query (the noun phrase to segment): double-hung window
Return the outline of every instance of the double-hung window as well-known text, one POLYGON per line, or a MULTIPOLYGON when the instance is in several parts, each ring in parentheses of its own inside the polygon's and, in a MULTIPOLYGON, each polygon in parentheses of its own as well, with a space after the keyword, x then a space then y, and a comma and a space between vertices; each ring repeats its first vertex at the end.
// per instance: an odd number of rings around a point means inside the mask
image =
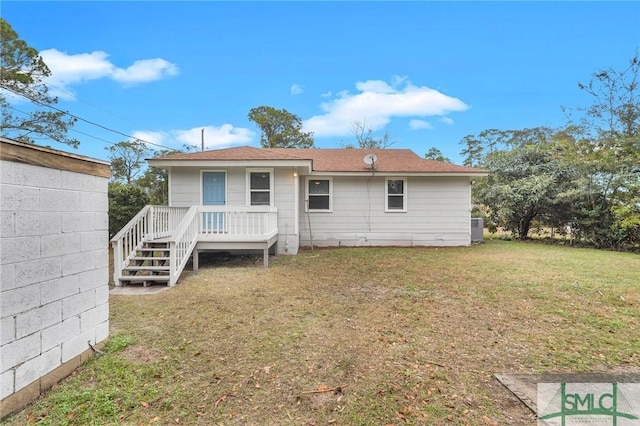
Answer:
POLYGON ((407 178, 389 178, 386 178, 385 193, 385 212, 407 212, 407 178))
POLYGON ((252 206, 261 205, 265 205, 269 206, 273 205, 273 169, 247 169, 248 193, 248 204, 252 206))
POLYGON ((307 182, 306 193, 308 201, 308 211, 317 211, 332 212, 332 178, 307 177, 307 182))

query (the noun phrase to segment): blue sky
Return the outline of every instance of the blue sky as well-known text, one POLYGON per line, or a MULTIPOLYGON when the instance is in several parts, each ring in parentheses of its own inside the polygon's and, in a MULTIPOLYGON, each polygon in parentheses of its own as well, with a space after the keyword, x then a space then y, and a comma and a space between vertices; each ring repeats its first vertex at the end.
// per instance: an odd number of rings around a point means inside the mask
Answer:
MULTIPOLYGON (((594 71, 610 67, 622 70, 640 46, 640 2, 147 2, 4 1, 0 14, 28 44, 40 51, 52 72, 48 87, 61 98, 58 107, 101 126, 170 148, 187 143, 200 144, 201 129, 205 127, 205 142, 208 149, 242 145, 259 146, 259 129, 246 118, 250 109, 262 105, 285 109, 301 117, 306 130, 313 131, 317 148, 337 148, 354 141, 353 123, 363 123, 379 137, 387 130, 396 148, 408 148, 422 156, 433 146, 459 164, 462 137, 489 129, 519 129, 544 125, 555 127, 567 122, 561 107, 589 106, 589 97, 578 89, 577 82, 587 82, 594 71)), ((82 141, 78 150, 51 143, 52 147, 107 160, 106 145, 128 139, 122 135, 80 121, 70 135, 82 141)))

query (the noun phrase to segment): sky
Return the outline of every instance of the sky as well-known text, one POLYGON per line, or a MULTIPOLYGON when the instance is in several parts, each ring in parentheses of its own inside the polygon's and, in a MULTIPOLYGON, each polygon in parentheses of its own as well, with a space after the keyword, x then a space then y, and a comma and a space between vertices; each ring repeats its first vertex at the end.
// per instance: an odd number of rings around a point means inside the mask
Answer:
MULTIPOLYGON (((108 160, 107 147, 121 141, 139 138, 153 148, 178 148, 188 143, 200 147, 203 128, 206 150, 246 145, 260 147, 260 129, 246 117, 251 109, 263 105, 286 110, 302 118, 303 130, 313 132, 317 148, 340 148, 355 141, 354 128, 360 125, 379 138, 387 132, 394 147, 410 149, 422 157, 433 146, 457 164, 462 162, 460 141, 467 135, 476 135, 486 129, 521 129, 539 126, 561 127, 568 122, 563 107, 573 111, 590 105, 592 99, 577 87, 579 82, 588 83, 593 73, 606 68, 624 69, 640 46, 640 2, 264 2, 46 1, 1 1, 0 14, 22 39, 39 51, 52 73, 46 84, 59 99, 57 107, 81 118, 69 135, 82 141, 78 150, 43 139, 35 142, 98 159, 108 160)), ((15 110, 28 110, 28 101, 12 100, 15 110)))

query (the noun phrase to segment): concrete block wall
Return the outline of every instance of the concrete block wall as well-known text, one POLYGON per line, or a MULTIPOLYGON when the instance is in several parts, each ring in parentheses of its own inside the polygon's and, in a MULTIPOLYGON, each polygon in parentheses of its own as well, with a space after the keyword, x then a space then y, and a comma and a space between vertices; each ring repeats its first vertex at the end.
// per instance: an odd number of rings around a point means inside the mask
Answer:
POLYGON ((107 177, 13 161, 2 159, 0 163, 0 361, 0 399, 4 403, 7 399, 90 349, 89 342, 94 346, 108 338, 108 218, 107 177))

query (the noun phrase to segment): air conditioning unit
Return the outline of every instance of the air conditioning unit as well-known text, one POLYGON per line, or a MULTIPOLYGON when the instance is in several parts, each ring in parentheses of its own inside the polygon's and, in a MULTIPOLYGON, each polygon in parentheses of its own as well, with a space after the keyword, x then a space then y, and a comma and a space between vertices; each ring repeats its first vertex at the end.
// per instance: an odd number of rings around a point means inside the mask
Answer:
POLYGON ((483 218, 471 218, 471 242, 476 243, 483 242, 483 230, 484 226, 483 222, 483 218))

